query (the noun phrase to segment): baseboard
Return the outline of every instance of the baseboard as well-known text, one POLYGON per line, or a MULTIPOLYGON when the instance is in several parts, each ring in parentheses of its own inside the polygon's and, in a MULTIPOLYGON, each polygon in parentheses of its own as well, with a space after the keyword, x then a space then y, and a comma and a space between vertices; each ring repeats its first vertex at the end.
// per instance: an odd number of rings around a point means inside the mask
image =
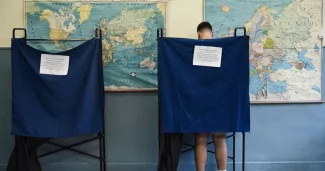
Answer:
MULTIPOLYGON (((42 171, 100 171, 100 168, 98 163, 84 164, 64 163, 58 163, 54 164, 42 164, 42 171)), ((107 171, 156 171, 157 169, 157 164, 107 164, 107 171)), ((4 165, 0 166, 0 171, 6 171, 6 166, 4 165)))
MULTIPOLYGON (((255 162, 257 163, 246 163, 245 166, 245 171, 324 171, 325 165, 325 163, 317 163, 313 162, 297 163, 291 162, 293 163, 272 163, 274 162, 266 163, 261 163, 255 162)), ((178 168, 178 171, 196 171, 195 169, 195 165, 193 164, 180 164, 178 168)), ((218 170, 216 164, 207 164, 206 167, 206 171, 216 171, 218 170)), ((242 171, 242 164, 240 163, 236 163, 235 166, 235 171, 242 171)), ((227 171, 233 171, 233 166, 232 164, 228 164, 228 166, 227 171)))
MULTIPOLYGON (((304 171, 324 171, 325 163, 310 162, 310 163, 307 162, 303 163, 246 163, 245 167, 245 171, 304 171)), ((99 171, 99 165, 96 163, 87 164, 61 163, 55 164, 42 164, 42 171, 99 171)), ((157 171, 157 165, 153 163, 151 164, 107 164, 107 171, 157 171)), ((180 164, 178 171, 195 171, 195 164, 180 164)), ((206 171, 216 171, 217 169, 215 164, 207 164, 206 171)), ((236 171, 242 171, 241 167, 241 163, 236 163, 236 171)), ((5 171, 6 169, 5 165, 0 165, 0 171, 5 171)), ((227 171, 233 171, 231 163, 229 165, 227 171)))

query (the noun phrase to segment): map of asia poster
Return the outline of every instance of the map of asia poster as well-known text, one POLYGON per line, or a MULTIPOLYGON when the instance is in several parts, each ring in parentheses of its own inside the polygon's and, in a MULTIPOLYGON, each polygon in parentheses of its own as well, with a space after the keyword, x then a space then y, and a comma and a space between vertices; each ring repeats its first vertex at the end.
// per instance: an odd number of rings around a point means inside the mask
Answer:
POLYGON ((312 102, 321 101, 321 79, 322 39, 320 38, 322 31, 322 11, 323 7, 322 0, 204 0, 204 20, 209 21, 212 25, 215 33, 215 37, 226 37, 233 36, 234 27, 245 27, 250 38, 250 98, 251 102, 261 103, 312 102))

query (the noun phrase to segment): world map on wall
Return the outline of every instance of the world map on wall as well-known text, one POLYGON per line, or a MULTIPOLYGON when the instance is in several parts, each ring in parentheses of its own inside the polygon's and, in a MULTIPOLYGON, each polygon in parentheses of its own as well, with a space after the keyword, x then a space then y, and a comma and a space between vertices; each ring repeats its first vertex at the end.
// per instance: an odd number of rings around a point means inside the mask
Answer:
POLYGON ((205 21, 209 21, 212 25, 217 37, 224 37, 233 36, 235 27, 245 27, 250 38, 250 100, 254 102, 284 102, 307 101, 321 101, 321 61, 322 41, 319 37, 322 29, 322 0, 205 0, 204 7, 205 21))
POLYGON ((162 2, 85 2, 81 1, 77 2, 40 2, 26 1, 25 10, 27 34, 29 39, 49 39, 53 41, 28 41, 28 44, 37 49, 49 52, 56 52, 68 50, 77 46, 84 42, 79 40, 86 40, 94 37, 94 30, 99 27, 102 31, 102 38, 104 73, 105 90, 112 91, 152 90, 157 88, 157 45, 156 41, 157 35, 157 29, 165 27, 165 21, 166 3, 162 2))

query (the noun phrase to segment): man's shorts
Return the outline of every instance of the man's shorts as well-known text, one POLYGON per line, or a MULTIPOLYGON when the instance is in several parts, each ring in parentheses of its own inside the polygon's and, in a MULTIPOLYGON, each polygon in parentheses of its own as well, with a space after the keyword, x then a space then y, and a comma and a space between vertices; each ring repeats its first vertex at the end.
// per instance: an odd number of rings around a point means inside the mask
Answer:
POLYGON ((219 133, 211 133, 211 135, 215 135, 218 136, 219 135, 223 135, 227 133, 221 133, 217 132, 219 133))

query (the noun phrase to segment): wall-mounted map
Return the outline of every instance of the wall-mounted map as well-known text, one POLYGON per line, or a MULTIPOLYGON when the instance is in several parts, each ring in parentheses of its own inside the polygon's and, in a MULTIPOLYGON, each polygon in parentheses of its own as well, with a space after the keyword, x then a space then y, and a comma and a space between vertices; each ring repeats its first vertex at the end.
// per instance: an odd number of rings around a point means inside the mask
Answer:
POLYGON ((103 32, 103 52, 104 74, 105 89, 109 91, 133 91, 137 90, 144 91, 157 89, 157 46, 156 41, 158 28, 164 28, 165 24, 166 2, 89 2, 85 1, 73 2, 46 2, 26 1, 25 10, 27 34, 29 39, 50 39, 53 41, 28 41, 30 45, 38 49, 51 52, 65 51, 77 46, 85 41, 76 41, 74 40, 89 39, 93 37, 95 28, 101 28, 103 32))
POLYGON ((252 102, 295 102, 304 101, 308 102, 321 100, 321 70, 322 40, 318 37, 321 33, 322 29, 322 0, 205 0, 204 9, 205 20, 210 22, 212 25, 217 37, 222 37, 233 36, 233 28, 245 26, 250 36, 250 96, 252 102))

